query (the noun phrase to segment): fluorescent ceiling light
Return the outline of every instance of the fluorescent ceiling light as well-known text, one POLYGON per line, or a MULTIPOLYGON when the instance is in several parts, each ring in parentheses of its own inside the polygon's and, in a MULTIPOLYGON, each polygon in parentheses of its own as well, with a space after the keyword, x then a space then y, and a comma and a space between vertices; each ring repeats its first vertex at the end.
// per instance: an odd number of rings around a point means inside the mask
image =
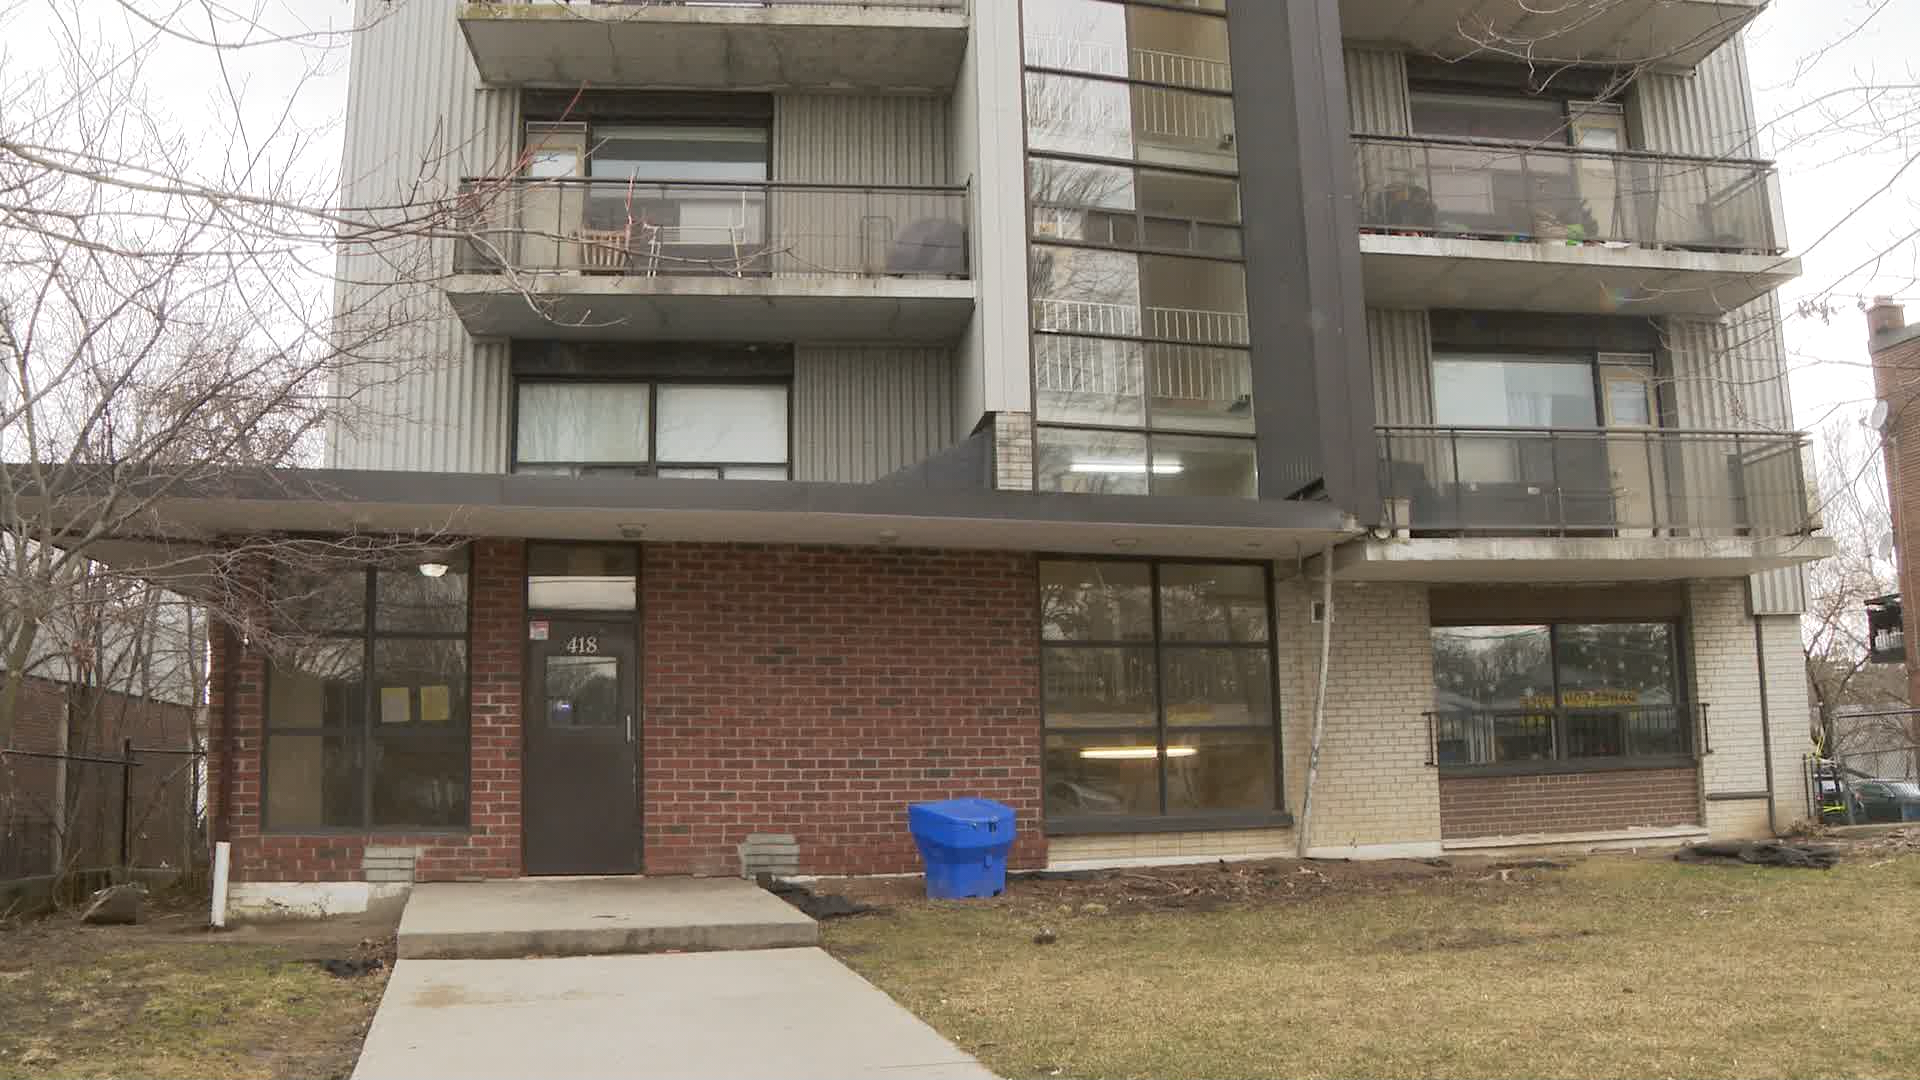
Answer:
MULTIPOLYGON (((1157 747, 1142 746, 1138 747, 1095 747, 1081 750, 1079 756, 1084 759, 1103 760, 1140 760, 1157 758, 1160 752, 1157 747)), ((1165 754, 1169 758, 1183 758, 1195 756, 1199 752, 1198 748, 1190 746, 1168 746, 1165 754)))
MULTIPOLYGON (((1070 467, 1070 471, 1076 473, 1144 475, 1149 472, 1149 466, 1144 463, 1123 461, 1074 461, 1070 467)), ((1176 475, 1184 472, 1184 466, 1177 462, 1155 462, 1151 467, 1151 472, 1155 475, 1176 475)))

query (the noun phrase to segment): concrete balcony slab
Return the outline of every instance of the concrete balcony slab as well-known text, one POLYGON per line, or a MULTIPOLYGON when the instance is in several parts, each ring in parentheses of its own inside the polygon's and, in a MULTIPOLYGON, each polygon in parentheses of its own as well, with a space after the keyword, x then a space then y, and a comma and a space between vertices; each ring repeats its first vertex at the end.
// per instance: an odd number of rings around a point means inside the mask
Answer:
POLYGON ((1517 242, 1418 235, 1363 233, 1360 237, 1364 281, 1368 306, 1395 308, 1458 308, 1626 315, 1721 315, 1783 286, 1800 275, 1798 258, 1766 254, 1741 254, 1590 245, 1571 246, 1564 242, 1517 242))
POLYGON ((625 277, 566 273, 516 274, 467 274, 451 276, 444 289, 451 306, 473 336, 542 338, 552 340, 813 341, 951 344, 958 341, 971 320, 976 301, 976 285, 969 280, 897 278, 771 277, 625 277))
POLYGON ((1660 71, 1686 72, 1728 41, 1765 9, 1767 0, 1618 0, 1602 5, 1532 5, 1471 0, 1341 0, 1342 34, 1349 39, 1451 58, 1491 49, 1525 56, 1535 63, 1643 64, 1660 71))
POLYGON ((888 0, 876 3, 778 2, 750 7, 594 2, 467 3, 457 16, 482 80, 490 84, 559 87, 581 86, 733 91, 793 89, 936 93, 950 91, 957 82, 969 35, 965 0, 888 0))
POLYGON ((1341 546, 1333 554, 1336 580, 1423 583, 1599 583, 1743 577, 1812 562, 1835 554, 1835 541, 1825 537, 1779 536, 1748 538, 1427 538, 1361 541, 1341 546))

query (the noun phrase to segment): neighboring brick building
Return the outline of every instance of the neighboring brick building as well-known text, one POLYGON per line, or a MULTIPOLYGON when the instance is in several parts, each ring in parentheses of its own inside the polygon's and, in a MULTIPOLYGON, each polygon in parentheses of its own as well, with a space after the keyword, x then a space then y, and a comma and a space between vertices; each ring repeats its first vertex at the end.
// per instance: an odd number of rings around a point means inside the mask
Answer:
POLYGON ((1916 621, 1920 616, 1914 609, 1914 601, 1920 597, 1911 554, 1912 529, 1920 528, 1920 325, 1908 326, 1903 307, 1889 299, 1877 298, 1868 312, 1869 344, 1878 400, 1886 404, 1886 418, 1882 430, 1883 446, 1897 559, 1898 582, 1908 653, 1909 701, 1920 701, 1920 664, 1914 663, 1916 621))
MULTIPOLYGON (((1018 810, 1018 866, 1305 853, 1366 858, 1563 843, 1642 844, 1783 830, 1801 813, 1805 682, 1795 646, 1805 564, 1822 556, 1789 400, 1775 289, 1794 277, 1769 163, 1759 159, 1740 27, 1760 8, 1681 0, 1630 35, 1584 19, 1545 36, 1571 53, 1543 88, 1529 66, 1476 57, 1458 27, 1537 34, 1553 17, 1456 0, 1090 0, 719 5, 590 4, 561 19, 536 5, 419 2, 365 7, 353 49, 344 174, 354 206, 443 197, 472 232, 438 251, 443 279, 389 283, 447 317, 392 345, 397 377, 352 389, 368 411, 328 432, 327 467, 156 503, 153 536, 311 532, 435 538, 418 550, 324 573, 282 565, 215 657, 215 816, 234 845, 237 906, 351 909, 421 878, 740 873, 750 837, 822 874, 911 871, 904 807, 914 800, 984 794, 1018 810), (1304 830, 1315 722, 1325 730, 1304 830)), ((346 297, 384 303, 391 261, 355 256, 346 297)))

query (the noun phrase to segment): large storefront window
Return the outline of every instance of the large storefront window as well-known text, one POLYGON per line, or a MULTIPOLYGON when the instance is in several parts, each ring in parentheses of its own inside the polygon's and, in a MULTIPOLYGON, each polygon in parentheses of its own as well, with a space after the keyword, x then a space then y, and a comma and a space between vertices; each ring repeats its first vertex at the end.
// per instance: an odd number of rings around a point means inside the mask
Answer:
POLYGON ((1086 494, 1257 496, 1252 381, 1228 28, 1222 3, 1196 3, 1185 9, 1110 0, 1030 0, 1024 6, 1031 280, 1037 488, 1086 494))
POLYGON ((271 830, 461 828, 468 824, 469 751, 468 562, 464 548, 417 566, 276 575, 276 616, 284 631, 272 645, 266 710, 265 825, 271 830))
POLYGON ((1665 621, 1435 627, 1432 631, 1435 688, 1434 751, 1440 766, 1541 765, 1635 759, 1677 759, 1689 756, 1697 709, 1681 699, 1675 624, 1665 621))
POLYGON ((1046 816, 1054 829, 1128 818, 1256 817, 1274 813, 1278 803, 1273 651, 1266 570, 1256 565, 1090 560, 1041 563, 1046 816))

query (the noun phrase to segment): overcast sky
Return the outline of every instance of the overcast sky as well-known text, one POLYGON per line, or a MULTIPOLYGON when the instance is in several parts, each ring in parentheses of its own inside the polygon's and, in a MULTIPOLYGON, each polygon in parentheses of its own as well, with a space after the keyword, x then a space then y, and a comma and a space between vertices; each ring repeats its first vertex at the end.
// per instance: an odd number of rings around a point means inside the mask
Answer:
MULTIPOLYGON (((1865 412, 1872 396, 1860 302, 1882 291, 1908 298, 1920 320, 1920 279, 1913 242, 1900 239, 1920 226, 1920 167, 1900 175, 1916 139, 1903 130, 1911 124, 1920 135, 1920 94, 1909 49, 1920 37, 1920 3, 1912 0, 1777 0, 1748 31, 1751 67, 1762 123, 1760 154, 1780 160, 1791 244, 1804 261, 1805 275, 1782 292, 1797 414, 1803 427, 1865 412), (1795 310, 1803 300, 1820 300, 1833 309, 1829 320, 1795 310), (1854 89, 1868 85, 1889 88, 1871 103, 1854 89), (1890 258, 1862 268, 1891 245, 1890 258)), ((177 42, 155 49, 145 70, 165 103, 191 128, 225 114, 223 85, 229 80, 243 92, 253 125, 266 124, 297 88, 294 116, 320 136, 304 158, 307 167, 337 169, 340 118, 345 102, 345 49, 332 49, 321 78, 304 78, 300 71, 320 50, 277 46, 227 53, 226 69, 209 61, 208 50, 177 42)), ((15 77, 45 56, 46 7, 40 0, 0 0, 0 71, 15 77)), ((351 0, 223 0, 231 8, 260 8, 276 31, 343 29, 350 18, 351 0)), ((152 31, 126 18, 120 0, 82 0, 80 8, 123 40, 152 31)), ((146 10, 202 10, 198 0, 132 0, 146 10)), ((204 19, 185 23, 201 30, 204 19)))

